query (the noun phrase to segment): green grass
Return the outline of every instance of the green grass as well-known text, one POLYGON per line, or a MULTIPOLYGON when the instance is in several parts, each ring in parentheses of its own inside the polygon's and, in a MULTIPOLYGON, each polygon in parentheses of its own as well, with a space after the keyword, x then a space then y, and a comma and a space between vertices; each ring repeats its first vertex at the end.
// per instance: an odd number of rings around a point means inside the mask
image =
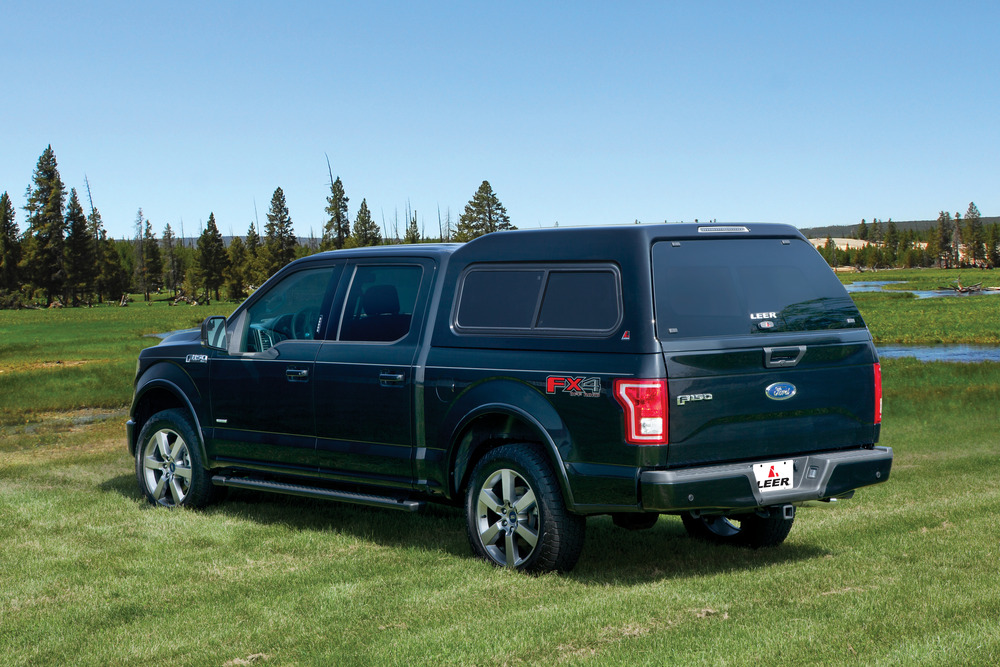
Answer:
POLYGON ((765 661, 795 664, 993 664, 1000 660, 1000 586, 995 516, 1000 507, 996 427, 1000 397, 1000 365, 922 364, 905 360, 886 360, 883 443, 896 448, 892 479, 842 503, 800 509, 795 527, 783 547, 757 552, 706 545, 687 539, 677 518, 665 517, 651 531, 623 532, 605 518, 590 519, 585 553, 569 575, 530 577, 493 569, 470 556, 460 512, 443 506, 415 515, 246 492, 232 492, 227 500, 204 511, 156 510, 139 498, 119 419, 74 426, 73 419, 6 427, 0 442, 0 640, 4 664, 151 664, 170 659, 184 665, 265 664, 753 664, 765 661))
POLYGON ((980 282, 987 286, 1000 286, 1000 271, 972 269, 893 269, 875 272, 836 274, 844 284, 869 281, 898 281, 899 284, 883 286, 884 293, 856 293, 852 295, 877 344, 973 344, 1000 345, 1000 295, 975 295, 956 297, 917 299, 905 290, 931 290, 952 285, 958 278, 965 287, 980 282))
POLYGON ((966 268, 964 269, 893 269, 859 273, 837 273, 838 277, 846 284, 870 281, 901 281, 906 284, 884 286, 883 290, 930 290, 950 287, 955 281, 960 279, 962 285, 967 286, 982 282, 984 286, 1000 286, 1000 271, 966 268))
POLYGON ((130 399, 137 355, 142 348, 155 344, 158 340, 144 335, 198 326, 205 316, 230 313, 233 304, 216 304, 211 307, 167 306, 164 302, 148 306, 139 301, 125 308, 109 305, 92 308, 8 311, 0 310, 0 414, 0 425, 29 421, 49 412, 83 408, 124 408, 130 399))
MULTIPOLYGON (((125 309, 0 312, 0 568, 0 664, 155 664, 169 661, 184 665, 393 664, 712 664, 995 664, 1000 662, 1000 579, 995 575, 1000 549, 995 523, 1000 501, 997 424, 1000 419, 1000 364, 924 364, 904 359, 883 361, 885 408, 882 443, 896 448, 892 479, 843 503, 803 508, 785 545, 757 552, 706 545, 687 539, 678 519, 666 516, 651 531, 624 532, 605 518, 589 519, 587 542, 578 567, 569 575, 529 577, 495 569, 471 557, 460 511, 438 506, 416 515, 240 491, 205 511, 161 511, 141 500, 125 446, 121 410, 129 402, 135 354, 152 340, 142 334, 191 327, 208 315, 229 312, 231 305, 208 308, 133 305, 125 309)), ((878 338, 939 327, 938 339, 977 342, 997 320, 993 297, 925 301, 878 294, 857 296, 862 312, 878 338)))
POLYGON ((951 343, 1000 345, 1000 296, 986 295, 923 299, 917 299, 909 294, 859 293, 852 295, 877 344, 895 343, 914 344, 932 344, 951 343))

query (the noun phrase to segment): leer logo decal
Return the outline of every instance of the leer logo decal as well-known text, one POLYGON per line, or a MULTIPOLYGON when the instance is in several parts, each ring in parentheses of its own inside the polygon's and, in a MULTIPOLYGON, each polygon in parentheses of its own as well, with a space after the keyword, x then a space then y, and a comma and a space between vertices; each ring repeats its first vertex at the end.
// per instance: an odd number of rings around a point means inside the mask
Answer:
POLYGON ((568 393, 573 396, 596 397, 600 396, 601 386, 600 378, 596 377, 589 377, 549 376, 546 380, 546 392, 549 394, 564 393, 568 393))
POLYGON ((753 468, 758 490, 763 494, 781 489, 791 489, 794 485, 794 465, 792 460, 755 464, 753 468))

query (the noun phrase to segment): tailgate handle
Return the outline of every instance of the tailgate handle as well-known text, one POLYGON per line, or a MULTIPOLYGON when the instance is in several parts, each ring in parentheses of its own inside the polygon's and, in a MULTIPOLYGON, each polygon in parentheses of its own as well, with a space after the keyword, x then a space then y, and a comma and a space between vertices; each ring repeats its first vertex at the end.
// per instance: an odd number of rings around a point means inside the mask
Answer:
POLYGON ((766 368, 779 368, 792 367, 798 364, 804 355, 807 347, 802 345, 799 346, 777 347, 764 347, 764 364, 766 368))

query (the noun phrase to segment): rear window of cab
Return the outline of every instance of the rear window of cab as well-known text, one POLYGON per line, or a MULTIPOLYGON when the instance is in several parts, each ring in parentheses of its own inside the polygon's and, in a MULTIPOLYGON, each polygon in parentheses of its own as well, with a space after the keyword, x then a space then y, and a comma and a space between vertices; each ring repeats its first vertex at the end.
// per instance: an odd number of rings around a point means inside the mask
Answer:
POLYGON ((586 264, 567 266, 545 266, 534 264, 512 265, 475 265, 467 269, 460 278, 453 323, 457 332, 465 334, 487 333, 545 335, 606 335, 616 330, 622 319, 621 279, 617 267, 610 264, 586 264))
POLYGON ((853 301, 826 262, 811 245, 800 239, 750 239, 673 240, 654 243, 652 248, 653 284, 657 332, 659 339, 684 338, 857 328, 865 325, 853 301))

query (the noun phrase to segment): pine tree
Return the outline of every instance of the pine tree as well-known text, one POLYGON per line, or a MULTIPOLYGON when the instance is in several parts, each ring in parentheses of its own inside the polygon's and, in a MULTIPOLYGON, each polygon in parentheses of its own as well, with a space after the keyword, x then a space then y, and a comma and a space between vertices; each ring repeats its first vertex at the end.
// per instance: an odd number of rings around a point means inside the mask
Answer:
POLYGON ((348 205, 349 199, 346 194, 341 180, 339 176, 331 183, 331 193, 327 198, 327 206, 325 210, 329 218, 325 224, 320 247, 321 251, 343 248, 346 240, 350 235, 350 223, 348 215, 348 205))
POLYGON ((137 212, 134 224, 135 230, 133 241, 133 265, 132 280, 134 289, 139 292, 143 293, 145 301, 149 301, 149 281, 146 263, 145 240, 143 236, 143 226, 145 221, 143 212, 140 206, 137 212))
POLYGON ((986 241, 985 232, 981 220, 981 216, 979 211, 974 202, 970 202, 965 217, 965 225, 964 236, 968 258, 972 264, 976 265, 985 261, 986 257, 986 250, 985 245, 986 241))
POLYGON ((54 296, 62 294, 66 276, 64 264, 65 226, 63 214, 65 195, 64 186, 59 174, 57 162, 50 144, 40 157, 32 178, 33 185, 26 191, 27 235, 32 237, 32 242, 25 245, 23 258, 31 282, 45 292, 47 302, 51 304, 54 296))
POLYGON ((123 262, 116 242, 108 237, 106 231, 101 228, 100 233, 100 245, 98 282, 103 292, 103 296, 110 301, 119 299, 127 292, 130 272, 123 262))
POLYGON ((95 247, 89 226, 75 188, 70 193, 65 223, 67 231, 66 244, 66 282, 67 300, 76 305, 81 295, 88 301, 92 293, 97 270, 95 252, 95 247))
POLYGON ((835 267, 837 266, 837 249, 832 237, 828 236, 824 245, 820 251, 821 254, 830 266, 835 267))
POLYGON ((492 232, 517 229, 511 224, 505 208, 501 203, 488 182, 484 180, 479 188, 467 205, 459 219, 458 227, 453 239, 460 241, 467 241, 492 232))
POLYGON ((200 272, 201 282, 206 294, 213 291, 216 300, 220 299, 219 289, 224 282, 226 270, 228 266, 228 258, 223 237, 219 231, 214 216, 211 212, 208 222, 198 241, 198 267, 200 272))
POLYGON ((20 234, 15 218, 15 210, 8 193, 4 192, 0 198, 0 290, 5 290, 13 292, 19 290, 18 266, 21 256, 21 245, 19 239, 20 234))
POLYGON ((147 287, 150 291, 159 291, 163 284, 162 280, 163 272, 163 262, 159 244, 152 229, 151 223, 146 219, 143 237, 145 252, 145 256, 147 287))
POLYGON ((898 230, 891 217, 886 224, 886 230, 884 238, 885 254, 886 261, 890 266, 894 265, 898 256, 899 236, 898 230))
POLYGON ((93 287, 99 303, 103 302, 105 287, 102 281, 103 279, 102 263, 103 259, 103 244, 102 239, 104 231, 102 218, 100 212, 95 208, 91 201, 91 212, 88 216, 87 220, 88 224, 88 231, 93 247, 94 269, 94 283, 93 287))
POLYGON ((351 239, 355 247, 360 247, 380 245, 382 241, 381 229, 371 216, 370 212, 365 199, 363 199, 354 223, 354 230, 351 239))
POLYGON ((278 186, 273 194, 265 228, 266 268, 267 277, 272 275, 295 258, 295 248, 297 241, 292 226, 292 222, 282 189, 278 186))
POLYGON ((163 252, 163 284, 165 288, 171 291, 172 295, 176 297, 178 288, 182 282, 182 273, 180 260, 177 250, 176 238, 170 224, 166 223, 161 239, 161 244, 163 252))
POLYGON ((262 261, 262 245, 260 237, 253 221, 251 221, 247 234, 245 245, 247 256, 247 272, 245 278, 248 285, 254 289, 262 284, 266 280, 267 276, 262 261))
POLYGON ((409 221, 403 241, 407 244, 415 244, 421 242, 421 235, 418 227, 417 212, 414 210, 409 221))
POLYGON ((986 235, 986 260, 990 268, 997 268, 1000 264, 1000 223, 994 223, 987 228, 986 235))
POLYGON ((869 239, 869 230, 864 218, 858 226, 856 232, 856 239, 866 241, 869 239))
POLYGON ((873 218, 871 225, 869 236, 869 239, 876 244, 880 244, 883 242, 885 233, 885 226, 877 218, 873 218))
POLYGON ((954 215, 954 223, 952 226, 952 240, 953 266, 960 267, 962 258, 961 249, 963 242, 961 218, 961 214, 957 211, 954 215))
POLYGON ((246 296, 246 288, 249 265, 249 257, 246 246, 240 237, 234 237, 228 248, 228 268, 225 275, 226 279, 226 290, 230 300, 242 301, 246 296))
POLYGON ((953 254, 952 253, 952 240, 953 232, 950 214, 944 211, 940 211, 937 220, 937 228, 934 237, 937 259, 941 268, 950 268, 952 265, 953 254))

